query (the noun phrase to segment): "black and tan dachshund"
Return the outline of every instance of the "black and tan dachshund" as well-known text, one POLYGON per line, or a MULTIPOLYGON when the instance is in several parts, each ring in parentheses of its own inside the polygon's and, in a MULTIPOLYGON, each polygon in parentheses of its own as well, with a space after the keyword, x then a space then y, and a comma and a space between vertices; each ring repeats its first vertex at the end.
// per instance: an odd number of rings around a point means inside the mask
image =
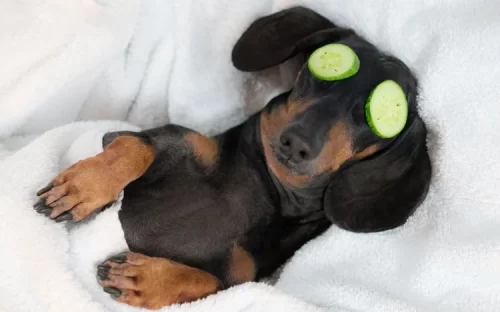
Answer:
POLYGON ((80 221, 117 198, 124 191, 119 217, 130 251, 105 260, 97 269, 99 284, 118 301, 153 309, 172 304, 193 301, 225 288, 270 275, 308 241, 321 234, 332 224, 350 231, 369 232, 388 230, 403 225, 426 195, 431 177, 431 166, 426 145, 426 127, 417 112, 417 80, 407 66, 394 57, 387 55, 349 29, 341 28, 309 9, 296 7, 255 20, 233 47, 232 62, 241 71, 258 71, 280 64, 293 57, 306 59, 313 50, 329 43, 342 43, 352 48, 360 59, 360 71, 351 78, 335 82, 320 81, 312 75, 305 62, 297 77, 293 89, 273 99, 263 110, 240 125, 214 137, 208 137, 187 128, 172 124, 139 132, 110 132, 103 136, 103 152, 75 164, 57 176, 37 194, 40 198, 34 209, 57 221, 80 221), (372 132, 365 118, 365 104, 372 90, 381 82, 389 79, 396 81, 408 96, 409 116, 404 130, 394 139, 381 139, 372 132))

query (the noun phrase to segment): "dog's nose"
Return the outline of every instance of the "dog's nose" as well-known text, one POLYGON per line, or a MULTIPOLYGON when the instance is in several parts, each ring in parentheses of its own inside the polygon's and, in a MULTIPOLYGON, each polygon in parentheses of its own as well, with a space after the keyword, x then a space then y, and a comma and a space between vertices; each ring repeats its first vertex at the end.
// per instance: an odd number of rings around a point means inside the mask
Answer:
POLYGON ((300 135, 299 131, 294 131, 294 129, 289 129, 281 134, 280 139, 280 149, 284 157, 297 164, 307 161, 311 159, 311 146, 306 138, 300 135))

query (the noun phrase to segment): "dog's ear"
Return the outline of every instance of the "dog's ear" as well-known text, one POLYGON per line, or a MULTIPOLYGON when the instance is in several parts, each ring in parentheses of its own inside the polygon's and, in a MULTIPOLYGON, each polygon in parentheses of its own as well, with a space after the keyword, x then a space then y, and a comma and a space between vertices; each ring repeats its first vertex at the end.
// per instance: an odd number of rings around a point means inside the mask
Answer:
POLYGON ((387 150, 346 168, 338 173, 330 183, 325 192, 324 201, 324 209, 327 216, 333 223, 344 229, 355 232, 374 232, 392 229, 404 224, 424 198, 428 190, 431 177, 431 166, 426 145, 426 129, 422 120, 416 115, 413 120, 387 150))
POLYGON ((257 71, 278 65, 299 53, 314 49, 328 42, 335 42, 355 33, 351 30, 337 27, 327 19, 313 11, 303 7, 293 7, 261 18, 252 23, 235 44, 232 53, 232 61, 235 67, 242 71, 257 71))

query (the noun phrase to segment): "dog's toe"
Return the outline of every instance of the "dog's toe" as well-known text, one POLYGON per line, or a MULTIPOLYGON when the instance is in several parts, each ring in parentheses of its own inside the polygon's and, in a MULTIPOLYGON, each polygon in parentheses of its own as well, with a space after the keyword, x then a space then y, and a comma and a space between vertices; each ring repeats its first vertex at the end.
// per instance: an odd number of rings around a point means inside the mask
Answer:
POLYGON ((108 275, 111 267, 108 265, 107 265, 102 264, 98 266, 97 275, 99 280, 103 280, 101 281, 107 280, 109 279, 108 275))
POLYGON ((109 258, 108 261, 116 262, 117 263, 121 264, 126 262, 127 260, 127 253, 123 253, 119 254, 109 258))
POLYGON ((127 255, 130 253, 122 253, 111 257, 97 266, 97 277, 103 287, 115 286, 115 287, 127 285, 130 287, 134 287, 129 283, 124 281, 131 278, 133 279, 138 273, 139 267, 136 266, 127 262, 127 255), (106 283, 101 283, 106 281, 106 283))
POLYGON ((46 216, 48 216, 51 214, 52 210, 53 209, 49 206, 47 206, 44 199, 40 199, 34 206, 35 211, 46 216))
MULTIPOLYGON (((124 294, 126 294, 130 291, 138 290, 137 281, 134 274, 135 270, 127 263, 118 263, 114 261, 108 260, 97 266, 97 274, 98 282, 103 289, 104 292, 108 293, 116 300, 124 294)), ((131 300, 132 293, 127 294, 127 300, 131 300)), ((120 255, 119 260, 123 259, 120 255)), ((117 259, 115 255, 114 259, 117 259)))
POLYGON ((104 292, 108 293, 113 297, 115 298, 119 297, 122 293, 123 292, 118 289, 113 287, 104 287, 103 290, 104 292))
POLYGON ((52 189, 54 186, 54 185, 52 182, 48 184, 44 187, 38 191, 37 190, 36 196, 40 196, 45 193, 52 189))
POLYGON ((41 199, 33 205, 34 209, 38 212, 39 212, 44 209, 48 207, 45 204, 45 200, 43 199, 41 199))
POLYGON ((69 221, 73 219, 73 217, 71 213, 67 212, 65 212, 54 219, 55 221, 59 223, 60 222, 69 221))

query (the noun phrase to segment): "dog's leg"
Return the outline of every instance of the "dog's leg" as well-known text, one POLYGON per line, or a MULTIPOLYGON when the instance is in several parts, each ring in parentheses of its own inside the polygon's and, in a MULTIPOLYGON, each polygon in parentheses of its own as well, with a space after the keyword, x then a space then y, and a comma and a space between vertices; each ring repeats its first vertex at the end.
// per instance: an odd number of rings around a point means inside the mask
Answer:
POLYGON ((150 309, 158 309, 165 306, 193 301, 203 298, 214 293, 221 288, 221 283, 213 274, 163 258, 150 257, 137 253, 127 252, 108 259, 98 266, 98 279, 105 292, 109 293, 116 301, 139 307, 150 309))
POLYGON ((106 145, 104 151, 95 156, 78 162, 67 169, 54 178, 49 184, 37 193, 41 200, 34 206, 37 211, 53 218, 58 222, 67 220, 80 221, 98 209, 104 207, 117 199, 120 193, 127 184, 138 178, 146 171, 153 161, 155 156, 155 148, 137 136, 127 135, 117 137, 106 145))
POLYGON ((54 178, 49 184, 37 193, 40 198, 39 202, 35 204, 35 208, 38 212, 51 217, 56 221, 81 221, 95 211, 110 204, 117 199, 120 193, 128 184, 149 173, 149 177, 165 175, 182 161, 194 162, 201 173, 214 169, 218 156, 219 147, 215 139, 177 125, 166 125, 166 126, 150 129, 139 132, 121 131, 107 133, 103 138, 104 151, 93 157, 88 158, 73 165, 54 178))

